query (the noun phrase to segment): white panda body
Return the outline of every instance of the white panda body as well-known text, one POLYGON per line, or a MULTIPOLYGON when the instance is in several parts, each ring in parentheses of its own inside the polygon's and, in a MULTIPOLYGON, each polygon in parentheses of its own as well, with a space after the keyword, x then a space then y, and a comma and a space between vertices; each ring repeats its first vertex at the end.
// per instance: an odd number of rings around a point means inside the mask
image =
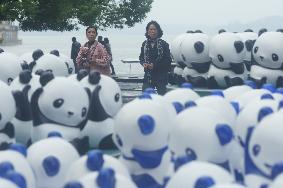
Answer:
POLYGON ((283 75, 283 71, 281 70, 273 70, 256 65, 253 65, 251 68, 250 74, 253 78, 257 79, 261 80, 260 79, 265 77, 266 79, 266 83, 270 83, 276 86, 278 78, 283 75))

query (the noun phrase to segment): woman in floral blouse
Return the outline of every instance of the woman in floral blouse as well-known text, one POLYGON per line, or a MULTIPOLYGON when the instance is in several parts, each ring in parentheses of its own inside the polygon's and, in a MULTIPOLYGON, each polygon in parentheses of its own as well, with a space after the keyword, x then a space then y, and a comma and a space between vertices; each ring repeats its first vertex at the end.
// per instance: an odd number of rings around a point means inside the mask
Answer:
POLYGON ((80 69, 95 70, 105 75, 110 75, 110 64, 109 66, 110 57, 107 52, 103 45, 96 40, 97 34, 97 28, 94 26, 89 26, 86 30, 86 36, 88 40, 80 49, 76 61, 79 70, 80 69))

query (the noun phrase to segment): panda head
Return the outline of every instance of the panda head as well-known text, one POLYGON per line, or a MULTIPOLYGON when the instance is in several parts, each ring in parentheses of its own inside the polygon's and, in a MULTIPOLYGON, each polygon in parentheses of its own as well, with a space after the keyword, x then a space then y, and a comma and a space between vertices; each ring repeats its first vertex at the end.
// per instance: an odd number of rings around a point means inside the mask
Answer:
POLYGON ((247 30, 247 31, 235 34, 241 38, 243 43, 244 43, 245 51, 245 56, 244 60, 249 61, 251 61, 251 58, 253 46, 255 42, 258 37, 257 33, 253 32, 249 30, 247 30))
POLYGON ((282 111, 276 112, 270 115, 267 113, 267 109, 265 113, 261 112, 264 116, 268 115, 269 116, 261 120, 255 129, 253 130, 248 147, 249 156, 257 168, 267 176, 272 176, 272 169, 278 164, 282 163, 283 150, 282 146, 283 140, 281 133, 283 130, 282 123, 283 119, 283 115, 282 111))
POLYGON ((230 63, 242 63, 244 59, 245 55, 245 51, 244 44, 242 41, 242 39, 235 34, 233 33, 226 32, 217 35, 212 38, 210 42, 209 49, 209 56, 211 57, 212 61, 217 67, 224 68, 230 68, 230 63))
POLYGON ((258 64, 268 68, 277 69, 281 68, 283 63, 283 49, 282 45, 283 41, 283 33, 279 32, 266 32, 259 36, 259 37, 254 44, 252 53, 255 60, 258 64))
MULTIPOLYGON (((71 126, 75 126, 79 125, 82 121, 86 119, 89 106, 89 97, 85 89, 76 81, 69 79, 65 77, 57 77, 45 82, 44 88, 43 86, 43 91, 38 100, 38 106, 41 113, 47 118, 55 123, 71 126)), ((44 83, 43 78, 41 75, 41 83, 44 83)))
POLYGON ((170 46, 171 48, 171 52, 173 56, 174 60, 176 63, 181 62, 183 63, 183 59, 181 55, 181 49, 183 41, 183 40, 187 35, 191 35, 188 33, 184 33, 186 34, 182 34, 176 37, 173 41, 170 46))
POLYGON ((204 63, 210 61, 208 46, 209 46, 208 41, 209 43, 209 38, 207 34, 201 33, 193 33, 191 34, 187 34, 183 39, 181 49, 181 56, 183 60, 184 63, 186 63, 186 65, 190 67, 191 65, 191 63, 204 63))
POLYGON ((0 110, 0 129, 3 129, 8 122, 12 120, 12 119, 15 115, 16 111, 16 104, 14 99, 13 96, 11 88, 5 83, 2 81, 0 81, 0 91, 1 89, 0 96, 0 103, 1 101, 0 110))
POLYGON ((75 161, 79 159, 79 155, 76 149, 67 141, 62 138, 58 137, 51 137, 38 141, 30 146, 27 151, 27 159, 31 166, 36 177, 37 181, 37 187, 63 187, 65 177, 68 169, 71 164, 75 161))
POLYGON ((180 157, 186 157, 189 161, 196 160, 207 161, 219 164, 227 162, 228 156, 224 154, 226 153, 227 149, 231 147, 230 144, 233 138, 233 132, 232 128, 228 125, 227 121, 219 114, 210 109, 203 107, 197 107, 191 107, 181 112, 177 117, 176 125, 172 129, 169 140, 169 148, 173 154, 173 158, 176 159, 180 157))
POLYGON ((194 188, 200 188, 204 187, 206 188, 211 187, 218 184, 225 183, 230 183, 234 181, 234 179, 230 174, 230 173, 221 167, 217 165, 211 163, 199 161, 193 161, 187 164, 186 164, 179 169, 171 178, 167 184, 167 188, 187 187, 194 188))

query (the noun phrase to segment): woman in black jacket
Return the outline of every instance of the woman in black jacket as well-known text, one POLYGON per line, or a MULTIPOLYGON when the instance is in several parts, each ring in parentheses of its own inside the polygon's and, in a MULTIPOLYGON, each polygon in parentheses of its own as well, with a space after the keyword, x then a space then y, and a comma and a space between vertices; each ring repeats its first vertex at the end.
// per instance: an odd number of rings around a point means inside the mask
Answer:
POLYGON ((161 39, 163 32, 159 24, 155 21, 150 21, 146 27, 146 31, 145 35, 147 39, 142 43, 141 52, 139 58, 141 64, 144 68, 144 72, 145 72, 144 76, 143 87, 142 86, 143 92, 147 88, 151 87, 157 89, 158 94, 163 95, 166 93, 166 86, 168 83, 168 72, 170 71, 172 59, 171 58, 169 46, 167 42, 161 39))

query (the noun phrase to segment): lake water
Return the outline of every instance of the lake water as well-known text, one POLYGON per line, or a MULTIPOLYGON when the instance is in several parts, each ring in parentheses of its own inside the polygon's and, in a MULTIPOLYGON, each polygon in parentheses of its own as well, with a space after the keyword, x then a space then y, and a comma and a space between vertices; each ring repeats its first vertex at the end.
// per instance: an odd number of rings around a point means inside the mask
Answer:
MULTIPOLYGON (((64 54, 70 57, 71 46, 72 42, 71 39, 74 35, 80 43, 84 44, 87 40, 83 31, 79 32, 32 32, 28 33, 20 32, 19 35, 19 39, 22 39, 22 45, 10 46, 1 46, 5 51, 13 53, 20 56, 20 55, 25 53, 30 52, 36 49, 42 49, 46 53, 47 53, 54 49, 58 49, 60 53, 64 54)), ((121 60, 130 58, 133 59, 138 59, 141 45, 145 38, 143 34, 137 34, 135 35, 131 34, 127 35, 121 31, 121 35, 117 32, 113 34, 102 33, 101 35, 109 38, 112 49, 113 57, 113 64, 115 68, 116 73, 123 74, 129 74, 127 73, 136 74, 142 74, 143 70, 142 66, 139 64, 132 64, 130 70, 130 65, 122 63, 121 60)), ((170 43, 175 36, 168 36, 163 38, 170 43)))

